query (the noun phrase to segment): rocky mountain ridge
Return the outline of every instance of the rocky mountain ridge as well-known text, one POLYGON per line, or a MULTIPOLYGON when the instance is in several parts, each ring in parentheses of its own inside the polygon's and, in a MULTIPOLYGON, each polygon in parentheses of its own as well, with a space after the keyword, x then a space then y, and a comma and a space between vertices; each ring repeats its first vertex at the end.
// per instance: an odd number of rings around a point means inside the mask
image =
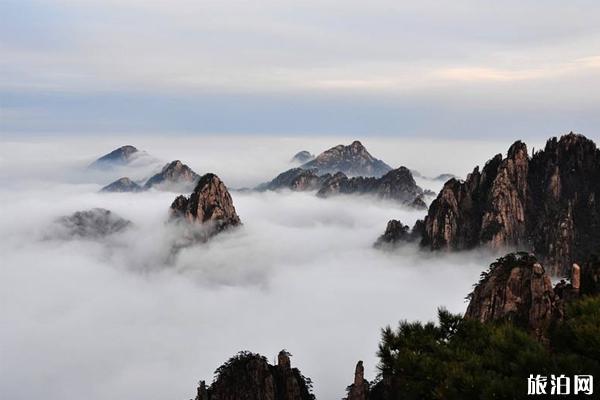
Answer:
POLYGON ((373 157, 365 148, 360 141, 356 140, 349 145, 344 145, 340 144, 325 151, 312 160, 302 165, 301 168, 306 169, 316 169, 317 173, 320 174, 343 172, 345 175, 352 176, 379 177, 393 169, 382 161, 373 157))
POLYGON ((333 175, 328 173, 318 176, 318 169, 293 168, 280 174, 270 182, 260 185, 257 190, 273 190, 288 189, 294 191, 317 191, 317 197, 326 198, 338 195, 370 195, 380 199, 393 200, 414 208, 423 209, 427 208, 424 197, 430 193, 417 185, 410 171, 403 166, 397 169, 391 170, 379 178, 371 177, 349 177, 342 172, 338 172, 333 175))
POLYGON ((464 250, 482 246, 497 250, 511 248, 533 252, 554 276, 568 274, 572 263, 580 263, 600 245, 600 204, 597 200, 600 195, 600 151, 593 142, 581 135, 572 133, 548 140, 544 149, 536 152, 530 158, 525 144, 519 140, 509 148, 506 158, 499 154, 487 162, 481 171, 477 166, 464 182, 453 178, 447 181, 435 200, 430 205, 427 215, 421 225, 421 246, 433 250, 464 250))
POLYGON ((139 154, 140 151, 135 147, 131 145, 126 145, 118 148, 100 157, 92 163, 89 167, 92 168, 97 168, 101 169, 112 168, 112 167, 125 165, 132 161, 135 155, 139 154))
POLYGON ((147 190, 154 188, 159 190, 163 190, 181 192, 191 190, 199 179, 199 175, 194 172, 191 168, 179 160, 176 160, 164 165, 161 171, 148 178, 143 185, 138 184, 127 177, 120 178, 101 189, 101 192, 137 192, 147 190))

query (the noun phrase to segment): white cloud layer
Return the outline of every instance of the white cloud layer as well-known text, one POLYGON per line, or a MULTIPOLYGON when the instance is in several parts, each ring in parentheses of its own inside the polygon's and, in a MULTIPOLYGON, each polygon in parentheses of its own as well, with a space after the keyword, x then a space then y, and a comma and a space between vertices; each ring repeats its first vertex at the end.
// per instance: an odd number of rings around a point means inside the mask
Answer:
MULTIPOLYGON (((493 256, 473 253, 437 256, 421 253, 410 247, 389 254, 370 247, 392 217, 411 225, 423 213, 404 209, 396 205, 363 198, 318 199, 311 193, 263 193, 233 192, 234 203, 245 225, 239 230, 217 236, 210 243, 183 250, 175 260, 167 262, 170 242, 178 233, 165 224, 168 207, 176 194, 154 191, 137 194, 101 194, 96 191, 112 177, 86 174, 80 168, 112 147, 131 142, 126 138, 105 138, 95 143, 72 139, 3 143, 0 153, 2 177, 0 193, 0 301, 2 308, 0 315, 0 392, 12 399, 145 399, 190 398, 198 379, 210 379, 215 368, 239 350, 248 349, 272 357, 283 347, 294 353, 293 364, 313 379, 319 399, 338 399, 352 379, 355 361, 365 360, 369 377, 374 377, 379 328, 402 319, 433 320, 437 307, 443 305, 455 312, 465 311, 464 297, 493 256), (134 222, 134 229, 101 241, 47 239, 54 218, 94 207, 104 207, 134 222)), ((278 140, 227 138, 211 141, 172 140, 166 147, 163 140, 146 138, 142 143, 133 143, 162 159, 180 158, 202 173, 209 170, 225 177, 226 184, 244 186, 272 177, 272 170, 283 169, 294 152, 303 148, 316 152, 338 142, 324 139, 309 141, 291 138, 278 140)), ((464 166, 443 158, 420 142, 380 141, 366 144, 376 156, 387 148, 386 161, 410 165, 420 159, 417 148, 429 157, 430 175, 447 171, 460 173, 464 166)), ((455 154, 467 162, 476 163, 474 149, 482 149, 482 143, 461 143, 455 154)))

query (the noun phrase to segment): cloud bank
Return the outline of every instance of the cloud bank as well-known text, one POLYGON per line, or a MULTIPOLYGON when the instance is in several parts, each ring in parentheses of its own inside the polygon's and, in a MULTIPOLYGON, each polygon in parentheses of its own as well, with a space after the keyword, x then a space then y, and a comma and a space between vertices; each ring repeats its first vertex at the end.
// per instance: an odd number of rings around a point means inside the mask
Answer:
MULTIPOLYGON (((178 237, 176 229, 166 224, 168 207, 177 194, 153 191, 134 194, 102 194, 96 192, 109 178, 83 172, 85 165, 110 148, 130 141, 126 138, 106 138, 95 143, 65 138, 47 142, 15 142, 3 144, 0 156, 2 172, 0 230, 0 303, 0 343, 3 362, 0 366, 0 391, 12 399, 50 398, 139 399, 190 398, 198 379, 210 379, 215 368, 239 350, 248 349, 271 357, 284 347, 294 354, 292 362, 315 381, 315 390, 320 399, 339 398, 352 377, 354 364, 359 359, 365 360, 368 378, 374 377, 379 328, 402 319, 432 320, 440 304, 457 313, 466 308, 464 297, 493 255, 471 253, 437 256, 422 253, 410 246, 391 253, 373 250, 372 244, 392 217, 411 225, 422 213, 361 197, 318 199, 313 193, 231 192, 244 227, 218 236, 205 245, 186 248, 173 259, 169 257, 170 243, 178 237), (55 218, 94 207, 104 207, 133 222, 133 228, 100 240, 67 240, 51 237, 55 218)), ((210 171, 227 176, 229 186, 247 186, 272 177, 271 170, 282 169, 295 151, 304 148, 319 152, 325 141, 252 139, 231 147, 227 138, 191 147, 181 138, 165 148, 159 139, 134 144, 167 161, 177 153, 200 173, 210 171), (249 162, 245 170, 237 163, 249 162)), ((365 145, 397 150, 396 157, 405 152, 408 166, 421 158, 413 150, 419 143, 382 141, 365 145)), ((430 151, 430 175, 457 167, 430 151)), ((472 161, 479 145, 474 142, 459 155, 472 161)), ((393 164, 399 162, 393 157, 383 159, 393 164)))

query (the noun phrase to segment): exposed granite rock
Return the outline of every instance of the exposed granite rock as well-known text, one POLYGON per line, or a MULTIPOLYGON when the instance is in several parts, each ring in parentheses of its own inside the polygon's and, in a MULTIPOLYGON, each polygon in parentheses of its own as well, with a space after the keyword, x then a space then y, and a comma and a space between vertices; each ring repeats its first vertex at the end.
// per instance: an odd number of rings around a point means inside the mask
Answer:
POLYGON ((184 196, 178 196, 173 202, 171 206, 171 216, 173 220, 185 221, 193 226, 202 226, 203 229, 198 231, 202 239, 206 239, 210 236, 229 228, 241 225, 240 219, 236 212, 231 196, 223 182, 214 174, 209 173, 202 176, 199 180, 193 192, 189 198, 184 196))
POLYGON ((305 150, 303 150, 294 155, 290 161, 290 162, 303 164, 314 159, 315 157, 314 155, 309 152, 305 150))
POLYGON ((133 158, 135 154, 139 152, 139 150, 133 146, 129 145, 125 145, 116 149, 109 153, 99 158, 90 165, 91 168, 98 168, 103 169, 124 165, 130 162, 133 158))
POLYGON ((322 153, 312 160, 300 166, 305 169, 316 169, 318 174, 342 172, 349 176, 364 176, 369 177, 371 176, 378 177, 383 175, 392 169, 391 167, 380 160, 374 158, 359 141, 355 141, 348 146, 340 145, 336 146, 322 153))
POLYGON ((559 300, 554 291, 550 277, 534 256, 526 253, 511 253, 492 264, 488 272, 484 272, 481 279, 470 296, 470 302, 464 317, 468 319, 476 319, 482 322, 501 320, 507 320, 531 332, 539 339, 543 338, 552 322, 560 315, 559 300))
POLYGON ((416 183, 410 171, 405 166, 388 172, 380 178, 368 177, 357 177, 349 178, 340 171, 325 181, 322 186, 317 195, 321 197, 328 197, 339 194, 367 194, 374 195, 381 199, 387 199, 399 201, 404 204, 420 208, 425 209, 426 205, 422 199, 423 191, 416 183))
POLYGON ((57 229, 47 236, 51 238, 70 239, 96 239, 121 232, 131 226, 131 222, 115 214, 109 210, 98 208, 82 211, 78 211, 71 215, 62 217, 55 221, 57 229))
POLYGON ((364 369, 362 361, 358 361, 355 370, 355 375, 353 384, 347 388, 348 396, 347 394, 346 400, 367 400, 369 397, 369 382, 364 379, 364 369))
POLYGON ((117 180, 102 188, 100 192, 138 192, 142 190, 142 187, 127 177, 124 177, 117 180))
POLYGON ((305 191, 316 190, 320 188, 325 180, 326 180, 331 176, 327 174, 319 176, 316 169, 293 168, 282 173, 271 181, 258 186, 256 190, 274 190, 287 189, 295 191, 305 191))
POLYGON ((592 141, 582 136, 571 133, 559 139, 550 139, 543 150, 529 158, 525 144, 518 141, 511 146, 505 159, 499 154, 485 164, 482 172, 477 166, 464 182, 453 179, 449 180, 429 207, 422 244, 432 249, 462 250, 482 245, 495 249, 510 247, 534 252, 553 274, 566 274, 574 262, 582 262, 592 250, 600 245, 600 203, 596 201, 600 193, 600 152, 592 141))
POLYGON ((192 169, 178 160, 176 160, 165 165, 160 172, 148 179, 144 186, 145 190, 155 187, 155 188, 171 190, 187 190, 194 186, 199 179, 199 175, 195 173, 192 169))
POLYGON ((289 354, 283 349, 278 356, 278 365, 274 366, 269 364, 266 358, 258 354, 247 352, 242 352, 233 357, 215 371, 215 377, 213 383, 207 388, 204 380, 200 382, 197 392, 196 400, 314 400, 310 379, 303 376, 297 368, 292 368, 290 363, 289 354))

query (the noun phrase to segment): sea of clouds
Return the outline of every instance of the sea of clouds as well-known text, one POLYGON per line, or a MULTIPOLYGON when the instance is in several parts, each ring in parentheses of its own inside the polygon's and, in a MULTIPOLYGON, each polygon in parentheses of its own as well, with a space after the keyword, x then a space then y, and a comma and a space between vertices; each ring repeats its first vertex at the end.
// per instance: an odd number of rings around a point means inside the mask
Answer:
MULTIPOLYGON (((185 399, 193 397, 198 379, 211 380, 214 369, 241 349, 260 353, 272 359, 283 347, 293 354, 292 363, 313 380, 318 399, 340 399, 351 380, 356 361, 364 359, 369 380, 376 375, 376 352, 381 328, 403 319, 433 320, 440 305, 458 313, 466 309, 464 297, 495 255, 479 253, 433 254, 408 246, 389 253, 371 247, 392 217, 411 225, 425 213, 364 197, 317 198, 313 193, 231 191, 235 206, 244 224, 240 229, 219 235, 208 243, 190 247, 170 257, 177 230, 166 223, 169 206, 177 194, 152 190, 144 193, 97 193, 100 188, 122 175, 142 180, 170 160, 180 159, 199 173, 214 172, 232 189, 252 187, 291 167, 288 160, 300 149, 317 153, 339 143, 350 143, 353 138, 189 137, 104 136, 92 138, 71 137, 3 140, 0 151, 0 394, 13 400, 40 398, 55 400, 85 398, 90 400, 185 399), (133 222, 133 228, 101 240, 65 240, 53 235, 55 218, 95 207, 106 208, 133 222), (123 144, 134 144, 152 156, 116 171, 90 171, 85 167, 97 157, 123 144)), ((394 167, 405 165, 429 177, 448 172, 463 176, 474 166, 507 149, 509 143, 374 139, 363 141, 371 153, 394 167)), ((443 183, 419 178, 420 185, 437 191, 443 183)))

